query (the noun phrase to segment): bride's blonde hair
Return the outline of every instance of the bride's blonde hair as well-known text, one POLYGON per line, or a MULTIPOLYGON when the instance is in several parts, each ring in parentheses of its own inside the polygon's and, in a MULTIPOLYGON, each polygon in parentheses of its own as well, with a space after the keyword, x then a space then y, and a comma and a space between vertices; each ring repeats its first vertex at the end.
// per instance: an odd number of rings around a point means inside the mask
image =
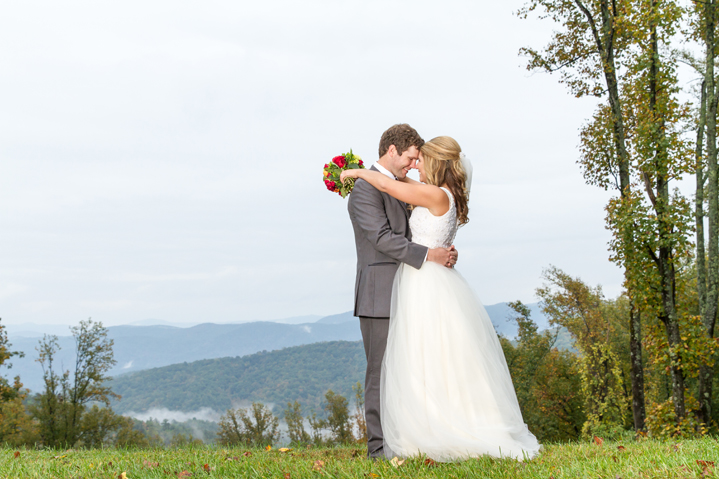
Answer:
POLYGON ((455 200, 457 211, 457 218, 460 226, 465 224, 469 221, 468 214, 468 205, 469 195, 465 185, 467 176, 460 158, 461 148, 455 140, 448 136, 439 136, 425 143, 420 150, 423 156, 425 176, 427 183, 437 186, 447 185, 455 200))

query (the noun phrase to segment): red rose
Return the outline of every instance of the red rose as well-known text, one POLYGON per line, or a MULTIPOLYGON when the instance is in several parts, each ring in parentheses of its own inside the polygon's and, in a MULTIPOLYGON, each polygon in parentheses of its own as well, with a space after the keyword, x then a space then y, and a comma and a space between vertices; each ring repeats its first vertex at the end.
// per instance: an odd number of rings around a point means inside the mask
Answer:
POLYGON ((329 167, 328 163, 327 165, 326 163, 324 166, 325 169, 329 167))
POLYGON ((359 165, 362 166, 363 164, 363 160, 359 160, 359 165))
POLYGON ((332 162, 336 164, 338 167, 343 168, 346 164, 346 160, 344 156, 338 156, 333 158, 332 162))
POLYGON ((327 188, 331 191, 335 191, 336 187, 336 183, 333 181, 331 181, 327 180, 326 183, 327 188))

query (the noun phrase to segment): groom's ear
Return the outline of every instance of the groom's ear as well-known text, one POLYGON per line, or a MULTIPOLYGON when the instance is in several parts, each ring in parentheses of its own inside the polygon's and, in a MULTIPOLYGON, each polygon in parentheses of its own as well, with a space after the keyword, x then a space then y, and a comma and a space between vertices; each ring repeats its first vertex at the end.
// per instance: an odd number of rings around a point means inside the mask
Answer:
POLYGON ((390 157, 397 156, 398 154, 396 146, 393 144, 391 145, 390 145, 388 149, 387 154, 390 157))

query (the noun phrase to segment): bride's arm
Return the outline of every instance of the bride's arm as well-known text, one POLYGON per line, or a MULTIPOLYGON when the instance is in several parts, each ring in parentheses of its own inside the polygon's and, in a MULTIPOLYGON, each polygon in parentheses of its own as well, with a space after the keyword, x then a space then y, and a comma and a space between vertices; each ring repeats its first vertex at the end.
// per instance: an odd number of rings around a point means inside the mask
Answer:
POLYGON ((422 206, 428 208, 433 215, 441 215, 447 212, 449 208, 449 200, 446 194, 437 186, 423 184, 418 182, 409 183, 393 180, 381 173, 365 169, 351 169, 342 172, 340 179, 343 183, 346 178, 360 178, 368 182, 377 189, 390 195, 406 203, 418 206, 422 206))

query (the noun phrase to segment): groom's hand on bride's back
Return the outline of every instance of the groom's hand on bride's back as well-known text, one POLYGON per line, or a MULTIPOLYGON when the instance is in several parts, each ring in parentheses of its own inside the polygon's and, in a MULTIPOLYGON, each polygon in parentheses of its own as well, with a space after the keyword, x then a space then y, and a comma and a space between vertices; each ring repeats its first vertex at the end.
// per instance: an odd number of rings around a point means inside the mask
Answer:
POLYGON ((427 261, 431 261, 442 265, 449 268, 453 267, 456 263, 458 258, 458 252, 453 245, 449 248, 435 248, 428 251, 427 261))

